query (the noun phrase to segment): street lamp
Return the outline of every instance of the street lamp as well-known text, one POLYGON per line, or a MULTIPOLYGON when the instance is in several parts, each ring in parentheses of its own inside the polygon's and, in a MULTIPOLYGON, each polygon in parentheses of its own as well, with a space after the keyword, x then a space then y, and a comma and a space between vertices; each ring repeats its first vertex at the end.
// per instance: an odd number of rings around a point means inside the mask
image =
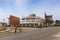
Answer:
POLYGON ((6 26, 5 19, 3 19, 3 29, 6 29, 6 26))

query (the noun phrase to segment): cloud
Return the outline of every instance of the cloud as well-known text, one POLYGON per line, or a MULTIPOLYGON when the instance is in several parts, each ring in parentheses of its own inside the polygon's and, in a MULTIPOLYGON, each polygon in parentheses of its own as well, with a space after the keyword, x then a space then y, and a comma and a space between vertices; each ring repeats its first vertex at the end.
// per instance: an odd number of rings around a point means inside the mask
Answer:
POLYGON ((0 16, 2 17, 0 19, 2 18, 5 18, 8 17, 9 15, 15 15, 15 16, 18 16, 21 17, 22 15, 25 16, 33 12, 33 13, 36 13, 37 15, 40 15, 40 16, 44 15, 44 12, 46 11, 48 15, 49 13, 55 15, 54 18, 56 18, 56 16, 60 15, 59 13, 60 13, 59 8, 60 8, 60 0, 0 0, 0 16), (57 15, 55 15, 56 13, 57 15), (55 14, 54 14, 55 13, 55 14), (58 14, 57 13, 58 13, 58 14))

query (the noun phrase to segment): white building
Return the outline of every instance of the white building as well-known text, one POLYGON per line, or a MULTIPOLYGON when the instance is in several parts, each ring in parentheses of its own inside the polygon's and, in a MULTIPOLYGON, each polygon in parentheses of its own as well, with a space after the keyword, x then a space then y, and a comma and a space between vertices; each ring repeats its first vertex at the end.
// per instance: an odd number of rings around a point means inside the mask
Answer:
POLYGON ((29 27, 28 26, 30 27, 34 26, 32 27, 37 27, 38 26, 44 22, 44 19, 35 15, 36 14, 29 14, 29 16, 25 17, 23 17, 20 21, 21 26, 25 26, 29 27))
POLYGON ((0 30, 6 29, 7 25, 8 24, 4 22, 0 22, 0 30))

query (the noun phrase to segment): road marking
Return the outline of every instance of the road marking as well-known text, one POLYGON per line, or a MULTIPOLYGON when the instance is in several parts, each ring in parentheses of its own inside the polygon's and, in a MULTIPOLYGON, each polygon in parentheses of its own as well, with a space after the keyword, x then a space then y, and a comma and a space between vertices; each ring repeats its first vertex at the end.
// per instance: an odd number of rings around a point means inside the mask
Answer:
POLYGON ((58 34, 52 35, 52 37, 60 37, 60 32, 56 33, 58 34))

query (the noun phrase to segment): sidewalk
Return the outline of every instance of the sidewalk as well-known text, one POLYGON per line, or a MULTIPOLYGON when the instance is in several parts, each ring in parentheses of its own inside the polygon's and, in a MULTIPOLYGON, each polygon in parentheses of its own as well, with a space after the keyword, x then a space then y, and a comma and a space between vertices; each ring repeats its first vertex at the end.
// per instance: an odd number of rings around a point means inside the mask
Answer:
MULTIPOLYGON (((0 31, 0 34, 9 33, 13 33, 15 30, 15 28, 9 28, 9 27, 5 30, 0 31)), ((22 27, 21 30, 22 32, 26 32, 36 30, 38 30, 38 28, 32 28, 22 27)), ((19 29, 18 27, 17 32, 20 32, 20 28, 19 29)))
POLYGON ((13 30, 9 28, 8 28, 5 30, 0 31, 0 34, 8 33, 13 30))

